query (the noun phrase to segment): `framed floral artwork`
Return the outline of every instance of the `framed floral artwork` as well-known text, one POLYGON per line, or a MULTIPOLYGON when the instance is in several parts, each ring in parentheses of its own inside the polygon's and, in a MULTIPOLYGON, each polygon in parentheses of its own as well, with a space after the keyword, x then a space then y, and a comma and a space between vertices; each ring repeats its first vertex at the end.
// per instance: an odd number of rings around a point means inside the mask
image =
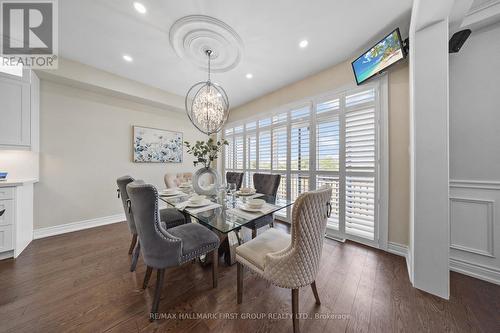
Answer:
POLYGON ((134 162, 141 163, 182 163, 183 153, 183 133, 160 129, 145 127, 133 126, 133 156, 134 162))

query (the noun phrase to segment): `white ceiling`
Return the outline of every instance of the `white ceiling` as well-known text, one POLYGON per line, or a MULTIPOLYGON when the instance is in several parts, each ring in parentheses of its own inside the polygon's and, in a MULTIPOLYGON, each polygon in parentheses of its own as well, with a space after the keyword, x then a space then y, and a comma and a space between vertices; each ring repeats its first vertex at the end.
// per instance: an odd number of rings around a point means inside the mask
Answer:
POLYGON ((408 26, 412 0, 190 0, 141 0, 148 10, 144 16, 135 11, 132 0, 59 0, 59 21, 60 55, 179 95, 184 95, 193 83, 206 79, 206 73, 187 60, 178 57, 169 43, 169 29, 174 22, 184 16, 198 14, 211 16, 224 22, 233 28, 241 38, 244 46, 243 56, 238 66, 226 73, 213 73, 213 81, 220 83, 227 91, 232 107, 237 106, 352 57, 356 51, 364 49, 369 43, 377 40, 399 24, 405 37, 408 26), (309 41, 308 48, 300 49, 297 45, 303 38, 309 41), (122 54, 130 54, 134 60, 131 64, 122 60, 122 54), (246 73, 253 73, 253 79, 249 80, 245 78, 246 73))

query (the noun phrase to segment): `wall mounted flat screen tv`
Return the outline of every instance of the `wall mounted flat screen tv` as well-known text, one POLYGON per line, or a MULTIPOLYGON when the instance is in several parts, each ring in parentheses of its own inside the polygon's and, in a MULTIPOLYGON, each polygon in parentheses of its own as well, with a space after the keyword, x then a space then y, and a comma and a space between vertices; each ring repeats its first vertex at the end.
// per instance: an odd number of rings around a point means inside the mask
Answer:
POLYGON ((362 55, 352 62, 352 66, 357 84, 359 85, 378 74, 382 72, 390 66, 405 58, 404 50, 399 28, 397 28, 389 34, 362 55))

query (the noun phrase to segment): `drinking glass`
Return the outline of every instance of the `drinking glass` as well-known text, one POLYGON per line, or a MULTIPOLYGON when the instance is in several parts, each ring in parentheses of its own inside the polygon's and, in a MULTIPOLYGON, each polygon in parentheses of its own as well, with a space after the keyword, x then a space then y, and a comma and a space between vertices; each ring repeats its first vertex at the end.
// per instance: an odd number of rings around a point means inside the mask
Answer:
POLYGON ((235 194, 237 189, 236 183, 229 183, 229 189, 232 195, 234 201, 235 194))

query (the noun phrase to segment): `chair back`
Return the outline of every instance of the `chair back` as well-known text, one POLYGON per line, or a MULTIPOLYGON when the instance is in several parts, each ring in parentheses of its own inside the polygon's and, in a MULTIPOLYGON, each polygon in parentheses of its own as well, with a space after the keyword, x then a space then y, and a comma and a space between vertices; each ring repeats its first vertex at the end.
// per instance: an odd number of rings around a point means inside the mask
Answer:
POLYGON ((236 185, 236 189, 238 190, 241 188, 243 180, 244 173, 232 172, 227 172, 226 175, 226 181, 228 184, 231 183, 235 183, 236 185))
POLYGON ((291 242, 289 247, 281 251, 274 253, 268 255, 267 262, 264 273, 267 277, 281 286, 288 288, 296 288, 311 284, 315 279, 318 271, 323 245, 328 217, 331 211, 331 207, 330 203, 331 199, 332 189, 328 187, 317 190, 304 193, 300 195, 294 203, 292 215, 291 242))
POLYGON ((131 205, 131 210, 135 223, 141 247, 141 251, 146 265, 153 268, 160 269, 178 265, 180 261, 182 248, 182 242, 180 238, 175 237, 162 227, 160 223, 160 217, 158 203, 158 192, 155 186, 139 181, 135 181, 127 185, 127 191, 131 205))
POLYGON ((134 180, 135 179, 130 176, 126 175, 121 177, 117 179, 117 183, 120 197, 121 197, 122 203, 124 209, 125 215, 129 229, 132 234, 137 234, 136 228, 133 216, 129 210, 127 201, 130 199, 126 190, 126 186, 130 183, 134 181, 134 180))
POLYGON ((177 175, 175 174, 170 173, 166 173, 164 177, 164 181, 167 188, 174 188, 178 187, 177 175))
POLYGON ((184 172, 186 173, 181 173, 177 175, 180 180, 180 183, 187 182, 191 182, 193 177, 193 174, 190 172, 184 172))
POLYGON ((174 188, 178 187, 181 183, 190 182, 192 179, 192 173, 179 173, 175 174, 171 173, 166 173, 164 177, 164 181, 167 188, 174 188))
POLYGON ((257 193, 259 193, 271 196, 276 197, 277 191, 280 184, 281 179, 281 175, 256 173, 253 176, 254 187, 257 193))

